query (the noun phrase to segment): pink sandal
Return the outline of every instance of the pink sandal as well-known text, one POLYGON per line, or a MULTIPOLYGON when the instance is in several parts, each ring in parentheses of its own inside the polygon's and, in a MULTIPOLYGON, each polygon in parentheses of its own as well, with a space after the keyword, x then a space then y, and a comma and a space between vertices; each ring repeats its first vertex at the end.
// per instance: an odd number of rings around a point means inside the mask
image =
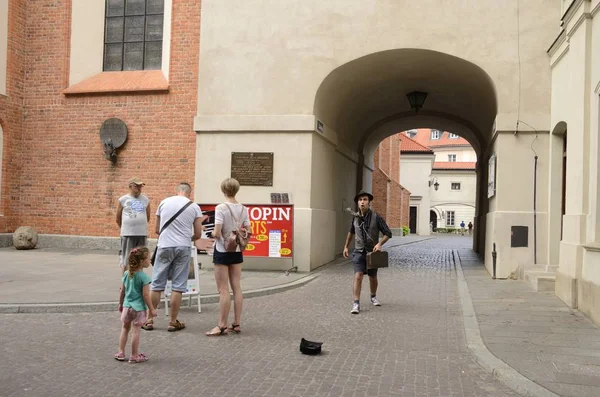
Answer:
POLYGON ((114 358, 119 361, 125 361, 127 359, 124 353, 125 352, 121 352, 114 355, 114 358))
POLYGON ((129 360, 129 363, 140 363, 144 362, 148 360, 148 358, 144 353, 140 353, 136 356, 131 356, 129 360))

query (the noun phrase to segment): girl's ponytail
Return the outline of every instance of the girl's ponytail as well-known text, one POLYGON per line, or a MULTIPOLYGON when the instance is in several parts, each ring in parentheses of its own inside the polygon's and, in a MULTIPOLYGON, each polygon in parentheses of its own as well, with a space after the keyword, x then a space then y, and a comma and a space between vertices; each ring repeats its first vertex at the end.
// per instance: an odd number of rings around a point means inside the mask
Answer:
POLYGON ((137 247, 132 249, 129 255, 128 263, 129 271, 129 277, 133 277, 136 272, 142 269, 142 264, 145 259, 147 259, 150 253, 147 247, 137 247))

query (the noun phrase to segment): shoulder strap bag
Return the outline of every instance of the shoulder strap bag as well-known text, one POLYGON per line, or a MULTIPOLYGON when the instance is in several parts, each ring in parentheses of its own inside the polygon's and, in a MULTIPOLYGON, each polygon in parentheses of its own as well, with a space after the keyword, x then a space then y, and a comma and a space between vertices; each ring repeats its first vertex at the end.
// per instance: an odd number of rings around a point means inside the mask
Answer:
POLYGON ((243 219, 245 208, 242 204, 242 206, 239 220, 235 217, 231 208, 227 203, 225 203, 235 224, 235 226, 228 236, 224 240, 224 245, 227 252, 236 252, 238 247, 239 247, 242 252, 244 251, 249 241, 250 235, 250 231, 246 229, 243 225, 244 219, 243 219))
MULTIPOLYGON (((163 225, 159 232, 159 235, 185 210, 185 209, 193 203, 191 200, 187 203, 176 213, 163 225)), ((154 251, 151 257, 151 264, 154 266, 157 251, 158 247, 156 246, 154 251)))

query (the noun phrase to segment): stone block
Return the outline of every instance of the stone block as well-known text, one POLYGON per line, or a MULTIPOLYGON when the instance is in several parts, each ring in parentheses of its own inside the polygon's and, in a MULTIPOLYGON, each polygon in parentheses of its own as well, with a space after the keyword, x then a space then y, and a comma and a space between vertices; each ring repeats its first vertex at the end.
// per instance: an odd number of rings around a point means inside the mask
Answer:
POLYGON ((16 249, 21 250, 26 250, 35 248, 38 242, 38 236, 37 231, 33 228, 29 226, 20 226, 13 234, 13 244, 16 249))

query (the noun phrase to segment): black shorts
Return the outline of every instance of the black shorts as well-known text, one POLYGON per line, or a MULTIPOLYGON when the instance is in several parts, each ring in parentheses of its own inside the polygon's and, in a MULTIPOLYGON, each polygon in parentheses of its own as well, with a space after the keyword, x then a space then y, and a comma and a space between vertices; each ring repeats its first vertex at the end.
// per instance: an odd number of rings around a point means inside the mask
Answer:
POLYGON ((213 254, 213 264, 226 265, 228 266, 231 265, 239 264, 243 262, 243 256, 242 252, 218 252, 215 247, 213 254))
POLYGON ((354 273, 360 273, 367 274, 371 277, 376 277, 378 269, 367 269, 366 257, 366 253, 356 252, 352 252, 352 260, 354 267, 354 273))

